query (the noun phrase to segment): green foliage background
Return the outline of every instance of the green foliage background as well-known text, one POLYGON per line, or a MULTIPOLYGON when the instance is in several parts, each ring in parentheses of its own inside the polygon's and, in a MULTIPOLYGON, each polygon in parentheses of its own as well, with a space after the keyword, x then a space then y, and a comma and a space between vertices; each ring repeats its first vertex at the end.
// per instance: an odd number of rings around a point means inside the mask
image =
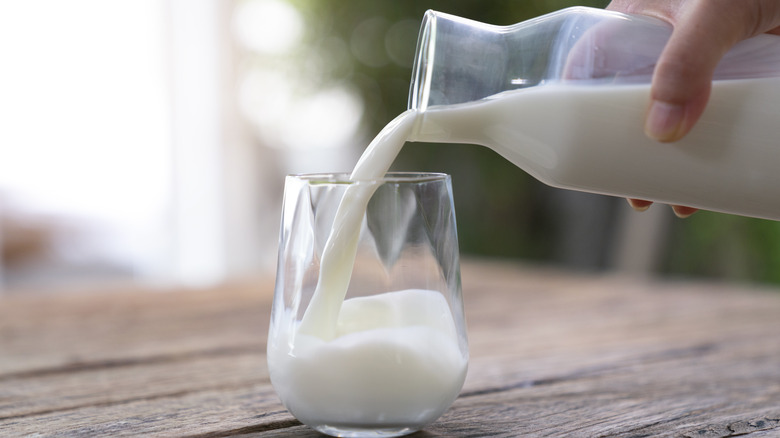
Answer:
MULTIPOLYGON (((421 18, 428 8, 494 24, 511 24, 573 5, 604 7, 608 2, 604 0, 493 0, 489 1, 447 0, 289 0, 307 17, 307 50, 299 55, 304 58, 314 52, 332 61, 325 74, 311 75, 312 86, 342 81, 357 89, 364 100, 365 110, 362 121, 370 133, 378 132, 386 123, 406 109, 414 50, 421 18), (356 44, 363 48, 365 60, 355 55, 356 44)), ((453 177, 461 252, 465 254, 519 258, 533 262, 566 264, 557 249, 562 245, 561 239, 573 239, 561 230, 567 223, 561 215, 577 215, 576 211, 562 209, 557 204, 555 190, 542 185, 490 150, 469 145, 409 143, 404 149, 395 165, 396 170, 449 172, 453 177)), ((673 220, 663 243, 664 253, 657 273, 668 275, 699 276, 737 281, 780 283, 780 223, 705 212, 701 212, 686 220, 673 220)), ((603 213, 593 226, 600 228, 597 235, 608 236, 615 222, 616 203, 625 201, 592 197, 592 201, 603 213)), ((604 237, 587 246, 591 262, 574 266, 589 269, 606 269, 611 237, 604 237)))

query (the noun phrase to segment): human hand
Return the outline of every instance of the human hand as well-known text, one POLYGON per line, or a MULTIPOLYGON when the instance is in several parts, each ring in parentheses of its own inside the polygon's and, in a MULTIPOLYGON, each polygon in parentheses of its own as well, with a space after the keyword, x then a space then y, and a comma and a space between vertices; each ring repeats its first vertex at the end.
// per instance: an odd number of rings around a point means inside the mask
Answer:
POLYGON ((653 76, 651 91, 651 101, 646 120, 645 131, 648 136, 659 141, 670 142, 678 140, 687 134, 702 114, 709 98, 713 73, 717 64, 728 50, 739 41, 764 33, 780 34, 780 0, 612 0, 607 9, 629 13, 653 16, 673 24, 673 32, 657 63, 653 76))
MULTIPOLYGON (((661 55, 654 71, 651 89, 651 101, 645 121, 645 133, 649 137, 662 142, 671 142, 679 140, 689 132, 703 113, 710 95, 713 73, 718 63, 726 52, 739 41, 764 33, 780 34, 780 0, 612 0, 607 9, 628 13, 652 16, 666 21, 673 25, 673 32, 661 55)), ((697 210, 689 207, 673 206, 677 216, 686 217, 697 210)), ((648 201, 628 200, 636 210, 645 210, 652 204, 648 201)))

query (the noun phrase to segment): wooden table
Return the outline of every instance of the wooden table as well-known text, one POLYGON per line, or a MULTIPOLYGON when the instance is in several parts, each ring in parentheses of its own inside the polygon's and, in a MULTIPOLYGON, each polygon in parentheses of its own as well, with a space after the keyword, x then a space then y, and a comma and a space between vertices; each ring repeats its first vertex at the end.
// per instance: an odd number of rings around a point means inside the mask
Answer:
MULTIPOLYGON (((413 437, 455 436, 712 437, 780 437, 780 291, 754 287, 636 279, 616 276, 580 275, 501 262, 465 262, 462 271, 471 349, 470 370, 461 396, 441 419, 413 437)), ((281 405, 269 383, 264 355, 272 284, 262 281, 225 285, 212 290, 80 292, 56 295, 10 296, 0 299, 0 436, 61 436, 314 437, 318 435, 296 421, 281 405)))

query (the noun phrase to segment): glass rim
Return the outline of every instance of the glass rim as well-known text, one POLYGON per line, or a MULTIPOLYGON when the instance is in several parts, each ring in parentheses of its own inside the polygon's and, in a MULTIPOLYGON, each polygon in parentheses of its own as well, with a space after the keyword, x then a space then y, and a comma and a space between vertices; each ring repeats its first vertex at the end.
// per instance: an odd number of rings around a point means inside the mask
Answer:
POLYGON ((339 184, 362 183, 416 183, 442 181, 450 180, 450 175, 445 173, 435 172, 388 172, 379 178, 350 179, 350 173, 344 172, 335 172, 333 173, 310 173, 290 174, 286 177, 293 178, 312 183, 335 183, 339 184))

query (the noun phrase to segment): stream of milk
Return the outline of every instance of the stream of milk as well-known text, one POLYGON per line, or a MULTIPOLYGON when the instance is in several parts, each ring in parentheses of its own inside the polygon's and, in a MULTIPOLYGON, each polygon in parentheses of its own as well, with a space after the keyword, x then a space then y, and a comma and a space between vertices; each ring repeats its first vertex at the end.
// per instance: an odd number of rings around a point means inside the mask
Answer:
POLYGON ((350 176, 351 180, 359 182, 349 186, 339 205, 330 234, 322 254, 319 279, 312 299, 306 310, 298 332, 329 340, 334 338, 339 311, 348 287, 354 262, 361 225, 368 202, 378 186, 375 181, 385 175, 410 135, 417 115, 416 111, 408 110, 389 123, 374 139, 363 153, 350 176))

